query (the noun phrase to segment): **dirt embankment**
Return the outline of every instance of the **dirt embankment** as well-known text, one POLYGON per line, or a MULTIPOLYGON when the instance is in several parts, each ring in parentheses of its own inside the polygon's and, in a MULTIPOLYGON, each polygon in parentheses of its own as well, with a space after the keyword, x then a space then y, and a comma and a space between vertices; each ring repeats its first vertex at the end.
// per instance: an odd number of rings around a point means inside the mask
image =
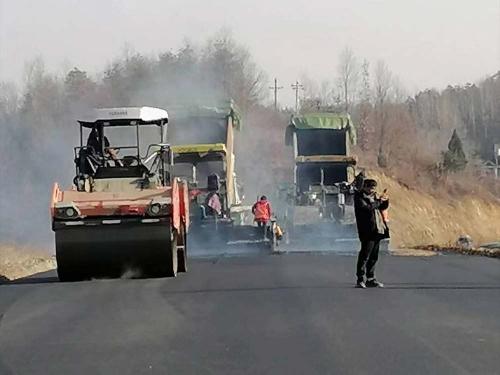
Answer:
POLYGON ((459 236, 467 234, 472 238, 475 246, 489 242, 500 241, 500 201, 488 200, 471 195, 465 195, 459 198, 452 197, 446 198, 438 198, 426 193, 408 188, 400 184, 396 180, 381 173, 373 172, 367 176, 378 179, 380 190, 387 188, 391 199, 390 218, 391 238, 392 246, 396 248, 403 248, 422 247, 430 244, 445 247, 455 244, 459 236))
POLYGON ((3 281, 12 280, 30 275, 41 272, 44 272, 55 268, 56 264, 55 259, 46 252, 39 251, 24 247, 20 247, 12 245, 0 244, 0 282, 3 281))

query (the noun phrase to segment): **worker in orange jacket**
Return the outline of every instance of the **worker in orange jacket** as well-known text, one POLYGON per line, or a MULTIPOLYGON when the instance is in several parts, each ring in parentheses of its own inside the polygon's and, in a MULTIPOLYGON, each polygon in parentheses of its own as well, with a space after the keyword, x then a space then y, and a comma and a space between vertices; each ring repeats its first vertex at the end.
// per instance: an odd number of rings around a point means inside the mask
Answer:
POLYGON ((271 219, 271 205, 264 194, 252 207, 252 212, 254 215, 254 221, 257 223, 258 227, 265 227, 271 219))

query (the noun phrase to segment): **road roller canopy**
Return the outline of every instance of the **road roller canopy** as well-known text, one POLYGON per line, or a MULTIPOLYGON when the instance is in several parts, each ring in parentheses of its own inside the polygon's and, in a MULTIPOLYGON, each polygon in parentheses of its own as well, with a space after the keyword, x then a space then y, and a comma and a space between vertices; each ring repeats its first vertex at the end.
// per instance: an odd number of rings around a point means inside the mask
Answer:
POLYGON ((106 108, 96 109, 85 118, 78 121, 80 125, 80 146, 74 148, 76 174, 74 182, 79 190, 84 189, 85 179, 89 176, 96 180, 101 179, 121 179, 132 178, 141 179, 141 185, 148 186, 152 180, 151 175, 156 174, 162 185, 170 182, 169 168, 171 155, 169 145, 165 143, 168 114, 165 110, 151 107, 130 107, 128 108, 106 108))
POLYGON ((168 114, 166 110, 150 107, 121 107, 119 108, 101 108, 95 109, 81 120, 78 120, 79 124, 84 127, 91 128, 102 126, 126 126, 149 125, 154 125, 161 126, 168 123, 168 114))

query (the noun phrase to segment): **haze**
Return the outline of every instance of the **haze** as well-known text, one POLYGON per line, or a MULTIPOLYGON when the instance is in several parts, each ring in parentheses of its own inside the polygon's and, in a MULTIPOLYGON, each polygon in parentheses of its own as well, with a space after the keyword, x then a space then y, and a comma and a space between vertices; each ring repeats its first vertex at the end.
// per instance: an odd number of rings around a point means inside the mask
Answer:
POLYGON ((324 0, 320 1, 288 0, 263 1, 137 0, 42 0, 0 0, 0 79, 22 83, 24 63, 36 56, 42 56, 49 70, 62 74, 74 66, 96 74, 128 45, 138 52, 150 54, 179 47, 186 38, 198 44, 222 28, 230 29, 236 39, 248 47, 257 63, 265 70, 270 79, 276 76, 285 88, 281 93, 282 101, 290 102, 293 94, 289 85, 296 79, 305 74, 316 80, 333 80, 336 74, 336 65, 340 51, 347 45, 361 58, 366 58, 373 63, 383 58, 410 91, 431 87, 443 88, 450 84, 473 82, 500 69, 500 2, 496 0, 467 1, 445 0, 426 1, 416 0, 360 0, 354 1, 324 0))

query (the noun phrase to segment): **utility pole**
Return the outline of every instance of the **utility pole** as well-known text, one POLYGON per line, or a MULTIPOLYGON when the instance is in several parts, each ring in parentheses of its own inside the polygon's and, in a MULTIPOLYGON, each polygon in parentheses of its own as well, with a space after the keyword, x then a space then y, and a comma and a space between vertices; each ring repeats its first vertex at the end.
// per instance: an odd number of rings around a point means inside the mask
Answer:
POLYGON ((298 113, 299 105, 299 92, 300 90, 304 90, 304 86, 298 82, 298 80, 297 79, 296 83, 291 85, 292 89, 295 90, 295 99, 296 103, 295 108, 295 112, 298 113))
POLYGON ((495 168, 495 176, 498 180, 499 176, 500 164, 500 144, 496 144, 494 145, 495 159, 496 163, 495 168))
POLYGON ((277 79, 275 77, 274 82, 274 86, 268 88, 274 91, 274 107, 277 112, 278 106, 278 102, 277 98, 278 94, 278 90, 283 89, 283 87, 278 85, 277 79))

